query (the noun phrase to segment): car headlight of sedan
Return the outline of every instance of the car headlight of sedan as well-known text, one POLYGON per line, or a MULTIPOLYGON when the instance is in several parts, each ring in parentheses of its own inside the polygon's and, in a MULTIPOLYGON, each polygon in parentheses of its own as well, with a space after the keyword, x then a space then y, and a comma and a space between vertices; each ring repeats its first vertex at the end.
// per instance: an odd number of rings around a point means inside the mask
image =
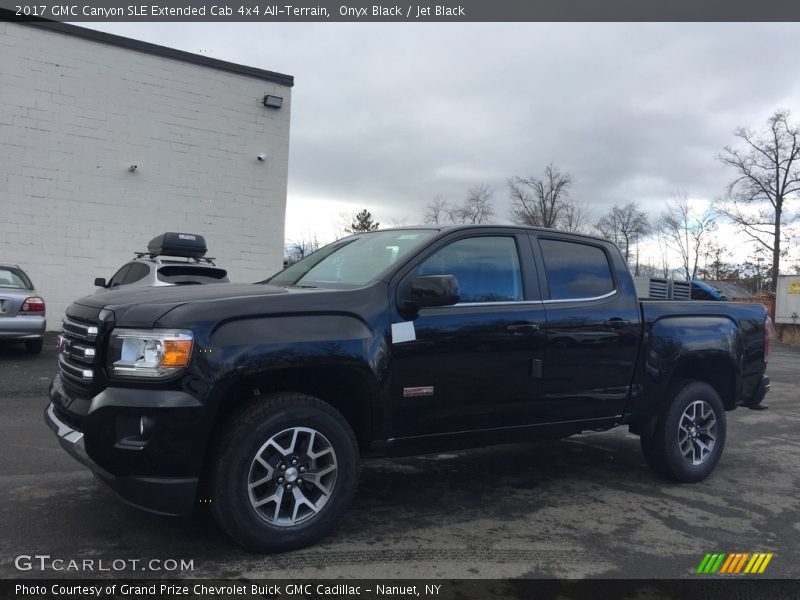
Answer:
POLYGON ((188 365, 193 345, 192 331, 179 330, 115 329, 111 334, 109 348, 110 371, 113 376, 157 378, 172 375, 188 365))

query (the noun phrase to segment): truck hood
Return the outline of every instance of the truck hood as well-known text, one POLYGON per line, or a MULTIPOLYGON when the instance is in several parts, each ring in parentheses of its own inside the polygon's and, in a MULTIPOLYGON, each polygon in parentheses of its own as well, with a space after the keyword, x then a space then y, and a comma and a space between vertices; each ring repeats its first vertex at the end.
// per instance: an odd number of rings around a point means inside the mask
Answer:
MULTIPOLYGON (((257 303, 259 299, 279 295, 289 295, 290 289, 262 284, 216 284, 214 285, 182 286, 169 286, 154 288, 142 288, 131 290, 114 290, 104 291, 78 299, 67 309, 67 314, 92 319, 96 318, 103 309, 113 311, 116 323, 131 327, 152 327, 158 319, 176 307, 189 303, 194 303, 243 299, 251 299, 257 303)), ((319 291, 292 287, 291 294, 319 291)))

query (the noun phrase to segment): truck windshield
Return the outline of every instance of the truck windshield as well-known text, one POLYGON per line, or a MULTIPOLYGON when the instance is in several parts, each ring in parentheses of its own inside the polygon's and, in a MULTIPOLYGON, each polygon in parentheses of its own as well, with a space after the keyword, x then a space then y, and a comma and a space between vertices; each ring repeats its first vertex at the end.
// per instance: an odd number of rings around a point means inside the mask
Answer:
POLYGON ((439 232, 433 229, 378 231, 356 235, 331 243, 280 272, 262 283, 283 286, 316 287, 359 287, 373 280, 421 244, 439 232))

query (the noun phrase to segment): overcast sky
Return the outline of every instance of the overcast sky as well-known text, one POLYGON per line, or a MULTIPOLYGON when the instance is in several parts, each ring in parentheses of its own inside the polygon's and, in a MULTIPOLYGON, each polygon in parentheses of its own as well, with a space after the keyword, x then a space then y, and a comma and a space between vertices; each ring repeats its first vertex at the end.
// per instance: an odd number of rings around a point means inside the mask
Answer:
POLYGON ((123 23, 82 25, 217 58, 293 75, 287 238, 296 239, 316 232, 322 241, 331 241, 340 213, 368 208, 381 223, 405 220, 407 224, 421 223, 425 204, 438 194, 452 201, 461 200, 470 186, 484 182, 493 188, 499 221, 507 221, 509 202, 505 180, 512 175, 539 175, 550 161, 574 175, 573 197, 587 203, 597 218, 615 203, 637 202, 655 216, 678 189, 699 200, 720 197, 733 174, 716 161, 714 155, 733 140, 735 126, 760 127, 777 107, 790 108, 800 120, 799 24, 395 24, 357 23, 283 24, 123 23))

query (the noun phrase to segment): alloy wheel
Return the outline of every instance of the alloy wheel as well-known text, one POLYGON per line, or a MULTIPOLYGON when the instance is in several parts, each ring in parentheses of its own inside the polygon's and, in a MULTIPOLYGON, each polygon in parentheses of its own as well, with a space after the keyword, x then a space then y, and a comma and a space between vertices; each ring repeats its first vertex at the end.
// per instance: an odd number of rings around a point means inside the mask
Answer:
POLYGON ((678 443, 682 454, 687 461, 694 466, 702 464, 710 457, 716 444, 717 430, 717 419, 711 406, 703 400, 697 400, 690 403, 681 415, 678 430, 678 443))
POLYGON ((309 520, 319 513, 330 499, 336 483, 338 470, 336 452, 327 438, 320 432, 308 427, 293 427, 275 434, 261 446, 252 460, 248 477, 248 492, 251 506, 260 517, 272 525, 282 527, 292 527, 309 520))

